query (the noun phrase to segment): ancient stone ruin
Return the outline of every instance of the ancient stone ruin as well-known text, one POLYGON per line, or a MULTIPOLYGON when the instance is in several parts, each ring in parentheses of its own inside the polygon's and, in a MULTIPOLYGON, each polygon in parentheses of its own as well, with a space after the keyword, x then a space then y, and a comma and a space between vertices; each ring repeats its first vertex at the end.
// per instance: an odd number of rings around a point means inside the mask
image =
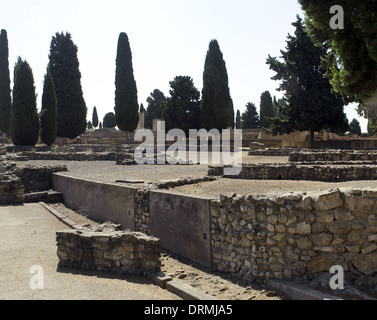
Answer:
POLYGON ((151 273, 160 271, 160 250, 159 239, 147 236, 141 233, 126 231, 120 231, 107 225, 95 227, 85 227, 75 230, 67 230, 56 232, 57 248, 58 246, 57 254, 59 258, 59 267, 65 267, 106 272, 111 272, 121 274, 127 274, 142 275, 151 271, 151 273))

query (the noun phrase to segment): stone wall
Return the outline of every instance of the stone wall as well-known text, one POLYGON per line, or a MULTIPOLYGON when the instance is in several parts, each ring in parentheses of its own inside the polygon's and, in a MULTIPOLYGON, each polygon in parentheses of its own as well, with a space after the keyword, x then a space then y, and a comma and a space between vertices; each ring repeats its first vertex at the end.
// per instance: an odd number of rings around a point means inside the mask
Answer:
MULTIPOLYGON (((353 164, 333 166, 335 165, 307 165, 292 163, 278 163, 273 164, 243 164, 240 174, 233 176, 227 176, 227 178, 266 180, 303 180, 318 181, 335 182, 361 180, 373 180, 377 179, 377 166, 372 165, 353 164)), ((223 175, 224 170, 224 166, 209 166, 208 175, 219 176, 223 175)))
POLYGON ((23 203, 25 199, 24 194, 33 191, 46 191, 52 188, 52 175, 54 172, 67 171, 66 166, 31 166, 17 167, 15 163, 0 159, 0 204, 14 204, 23 203))
POLYGON ((231 197, 221 196, 219 200, 212 201, 211 208, 212 263, 215 269, 232 273, 245 278, 257 277, 274 278, 312 277, 321 272, 329 272, 332 265, 340 265, 355 278, 377 273, 377 189, 355 190, 342 190, 336 189, 323 192, 279 194, 273 195, 249 195, 241 197, 231 197))
POLYGON ((59 260, 59 267, 67 267, 88 270, 93 270, 123 274, 133 274, 140 275, 149 272, 156 272, 160 271, 160 250, 159 239, 153 237, 149 237, 141 233, 126 231, 117 231, 109 229, 99 230, 84 228, 77 230, 70 230, 60 231, 56 233, 56 239, 58 248, 57 253, 59 260))
POLYGON ((373 151, 357 151, 335 150, 323 150, 314 152, 307 150, 308 151, 296 152, 291 152, 289 155, 289 161, 294 162, 325 162, 323 161, 332 162, 350 162, 357 161, 362 162, 369 161, 367 162, 377 161, 377 152, 373 151))
POLYGON ((20 177, 24 186, 25 192, 36 191, 43 191, 47 190, 52 189, 52 173, 58 172, 67 171, 67 166, 24 166, 22 167, 17 167, 15 170, 15 174, 20 177))
POLYGON ((23 203, 24 199, 24 187, 20 178, 13 174, 8 174, 0 173, 0 204, 16 204, 23 203))

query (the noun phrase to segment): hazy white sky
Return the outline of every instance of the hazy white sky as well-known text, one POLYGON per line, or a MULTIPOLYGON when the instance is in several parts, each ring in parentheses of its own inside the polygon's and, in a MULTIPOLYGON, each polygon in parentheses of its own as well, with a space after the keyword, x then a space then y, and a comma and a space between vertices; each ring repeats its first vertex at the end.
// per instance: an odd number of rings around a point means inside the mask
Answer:
MULTIPOLYGON (((114 108, 116 50, 119 33, 124 31, 128 34, 131 46, 135 78, 137 83, 139 103, 147 107, 146 99, 155 88, 169 95, 169 82, 176 76, 183 75, 192 76, 195 85, 201 93, 204 63, 210 40, 217 39, 225 59, 229 77, 229 85, 235 108, 243 112, 248 102, 254 102, 259 110, 260 94, 268 89, 272 96, 281 97, 282 93, 276 91, 279 83, 270 79, 274 74, 266 64, 267 55, 280 56, 280 50, 284 48, 288 33, 293 33, 294 29, 290 24, 296 20, 296 15, 304 16, 297 0, 163 0, 75 0, 56 1, 52 0, 21 0, 8 2, 0 12, 0 29, 6 29, 8 33, 11 78, 13 79, 13 68, 19 55, 28 61, 32 68, 40 107, 43 87, 43 78, 47 65, 51 38, 57 32, 70 32, 78 50, 83 90, 88 109, 88 120, 91 119, 93 107, 97 107, 100 119, 114 108)), ((363 131, 366 131, 366 120, 357 116, 354 104, 345 108, 349 121, 356 117, 361 123, 363 131)))

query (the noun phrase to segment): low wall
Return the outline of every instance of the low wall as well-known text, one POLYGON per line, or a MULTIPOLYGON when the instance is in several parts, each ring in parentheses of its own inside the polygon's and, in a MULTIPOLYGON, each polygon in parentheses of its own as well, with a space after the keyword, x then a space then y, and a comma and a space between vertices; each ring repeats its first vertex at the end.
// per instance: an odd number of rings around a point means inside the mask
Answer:
POLYGON ((21 180, 18 176, 12 174, 8 174, 0 173, 0 204, 19 204, 24 202, 24 187, 21 180))
POLYGON ((332 265, 341 265, 345 272, 352 273, 356 278, 377 273, 377 189, 357 190, 342 190, 336 189, 331 191, 258 196, 228 197, 222 196, 211 204, 212 220, 212 262, 215 269, 235 274, 245 278, 262 277, 283 279, 295 277, 312 276, 321 272, 329 272, 332 265))
POLYGON ((148 272, 156 272, 160 271, 160 248, 158 238, 149 237, 144 234, 126 231, 104 231, 98 232, 91 230, 80 229, 82 230, 72 230, 58 231, 56 234, 57 248, 57 254, 59 258, 59 267, 65 267, 108 272, 113 272, 123 274, 135 274, 139 275, 148 272))
MULTIPOLYGON (((377 165, 341 165, 337 166, 329 165, 307 165, 291 163, 283 163, 279 164, 243 164, 241 171, 237 176, 227 176, 227 178, 262 180, 305 180, 314 181, 337 182, 344 181, 367 180, 373 180, 377 179, 377 165)), ((224 166, 209 166, 208 175, 219 176, 223 175, 224 170, 224 166)))
POLYGON ((53 174, 53 186, 55 190, 62 193, 66 204, 72 208, 86 215, 91 219, 102 222, 110 221, 121 224, 122 229, 126 229, 135 230, 135 213, 134 198, 135 188, 113 184, 96 182, 72 177, 61 174, 53 174))
POLYGON ((0 204, 17 204, 25 202, 25 194, 33 191, 47 191, 52 188, 52 175, 54 172, 67 171, 66 166, 31 166, 17 167, 15 163, 6 161, 0 161, 0 204))
POLYGON ((53 173, 67 171, 67 166, 24 166, 16 168, 16 175, 20 177, 25 188, 25 192, 36 191, 43 191, 47 190, 52 189, 52 177, 53 173))
POLYGON ((291 152, 289 155, 289 161, 294 162, 316 162, 321 161, 342 162, 349 161, 347 162, 358 161, 377 161, 377 152, 373 151, 357 151, 335 150, 328 150, 324 151, 320 151, 314 152, 310 151, 298 152, 291 152))

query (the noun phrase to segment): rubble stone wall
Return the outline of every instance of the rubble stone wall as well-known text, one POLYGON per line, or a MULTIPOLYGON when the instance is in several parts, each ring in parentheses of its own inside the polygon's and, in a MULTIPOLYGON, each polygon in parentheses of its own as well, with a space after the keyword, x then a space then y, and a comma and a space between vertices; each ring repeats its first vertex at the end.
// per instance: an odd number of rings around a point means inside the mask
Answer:
MULTIPOLYGON (((280 164, 244 164, 239 175, 233 176, 226 176, 229 178, 246 179, 267 180, 303 180, 318 181, 335 182, 361 180, 373 180, 377 179, 377 166, 373 165, 340 165, 336 166, 332 165, 306 165, 291 163, 282 163, 280 164)), ((219 176, 223 175, 224 170, 224 166, 214 166, 209 168, 208 175, 219 176)))
POLYGON ((289 155, 289 161, 294 162, 320 162, 324 161, 339 162, 366 161, 370 162, 373 161, 377 161, 377 152, 373 151, 360 151, 354 150, 356 151, 336 150, 325 150, 327 151, 321 150, 323 151, 312 152, 314 151, 292 152, 289 155))
POLYGON ((122 274, 131 274, 140 275, 149 272, 159 272, 161 267, 160 260, 160 248, 159 239, 135 232, 125 231, 107 231, 97 232, 90 230, 65 230, 56 233, 57 248, 58 246, 57 254, 59 258, 59 267, 67 267, 88 270, 93 270, 105 272, 110 272, 122 274))
POLYGON ((355 190, 342 190, 336 189, 323 192, 279 194, 274 195, 233 197, 221 196, 219 200, 212 201, 211 208, 212 263, 214 269, 235 274, 245 278, 256 277, 276 278, 280 279, 296 277, 312 276, 321 272, 328 272, 332 266, 339 265, 356 277, 377 274, 377 189, 355 190))

